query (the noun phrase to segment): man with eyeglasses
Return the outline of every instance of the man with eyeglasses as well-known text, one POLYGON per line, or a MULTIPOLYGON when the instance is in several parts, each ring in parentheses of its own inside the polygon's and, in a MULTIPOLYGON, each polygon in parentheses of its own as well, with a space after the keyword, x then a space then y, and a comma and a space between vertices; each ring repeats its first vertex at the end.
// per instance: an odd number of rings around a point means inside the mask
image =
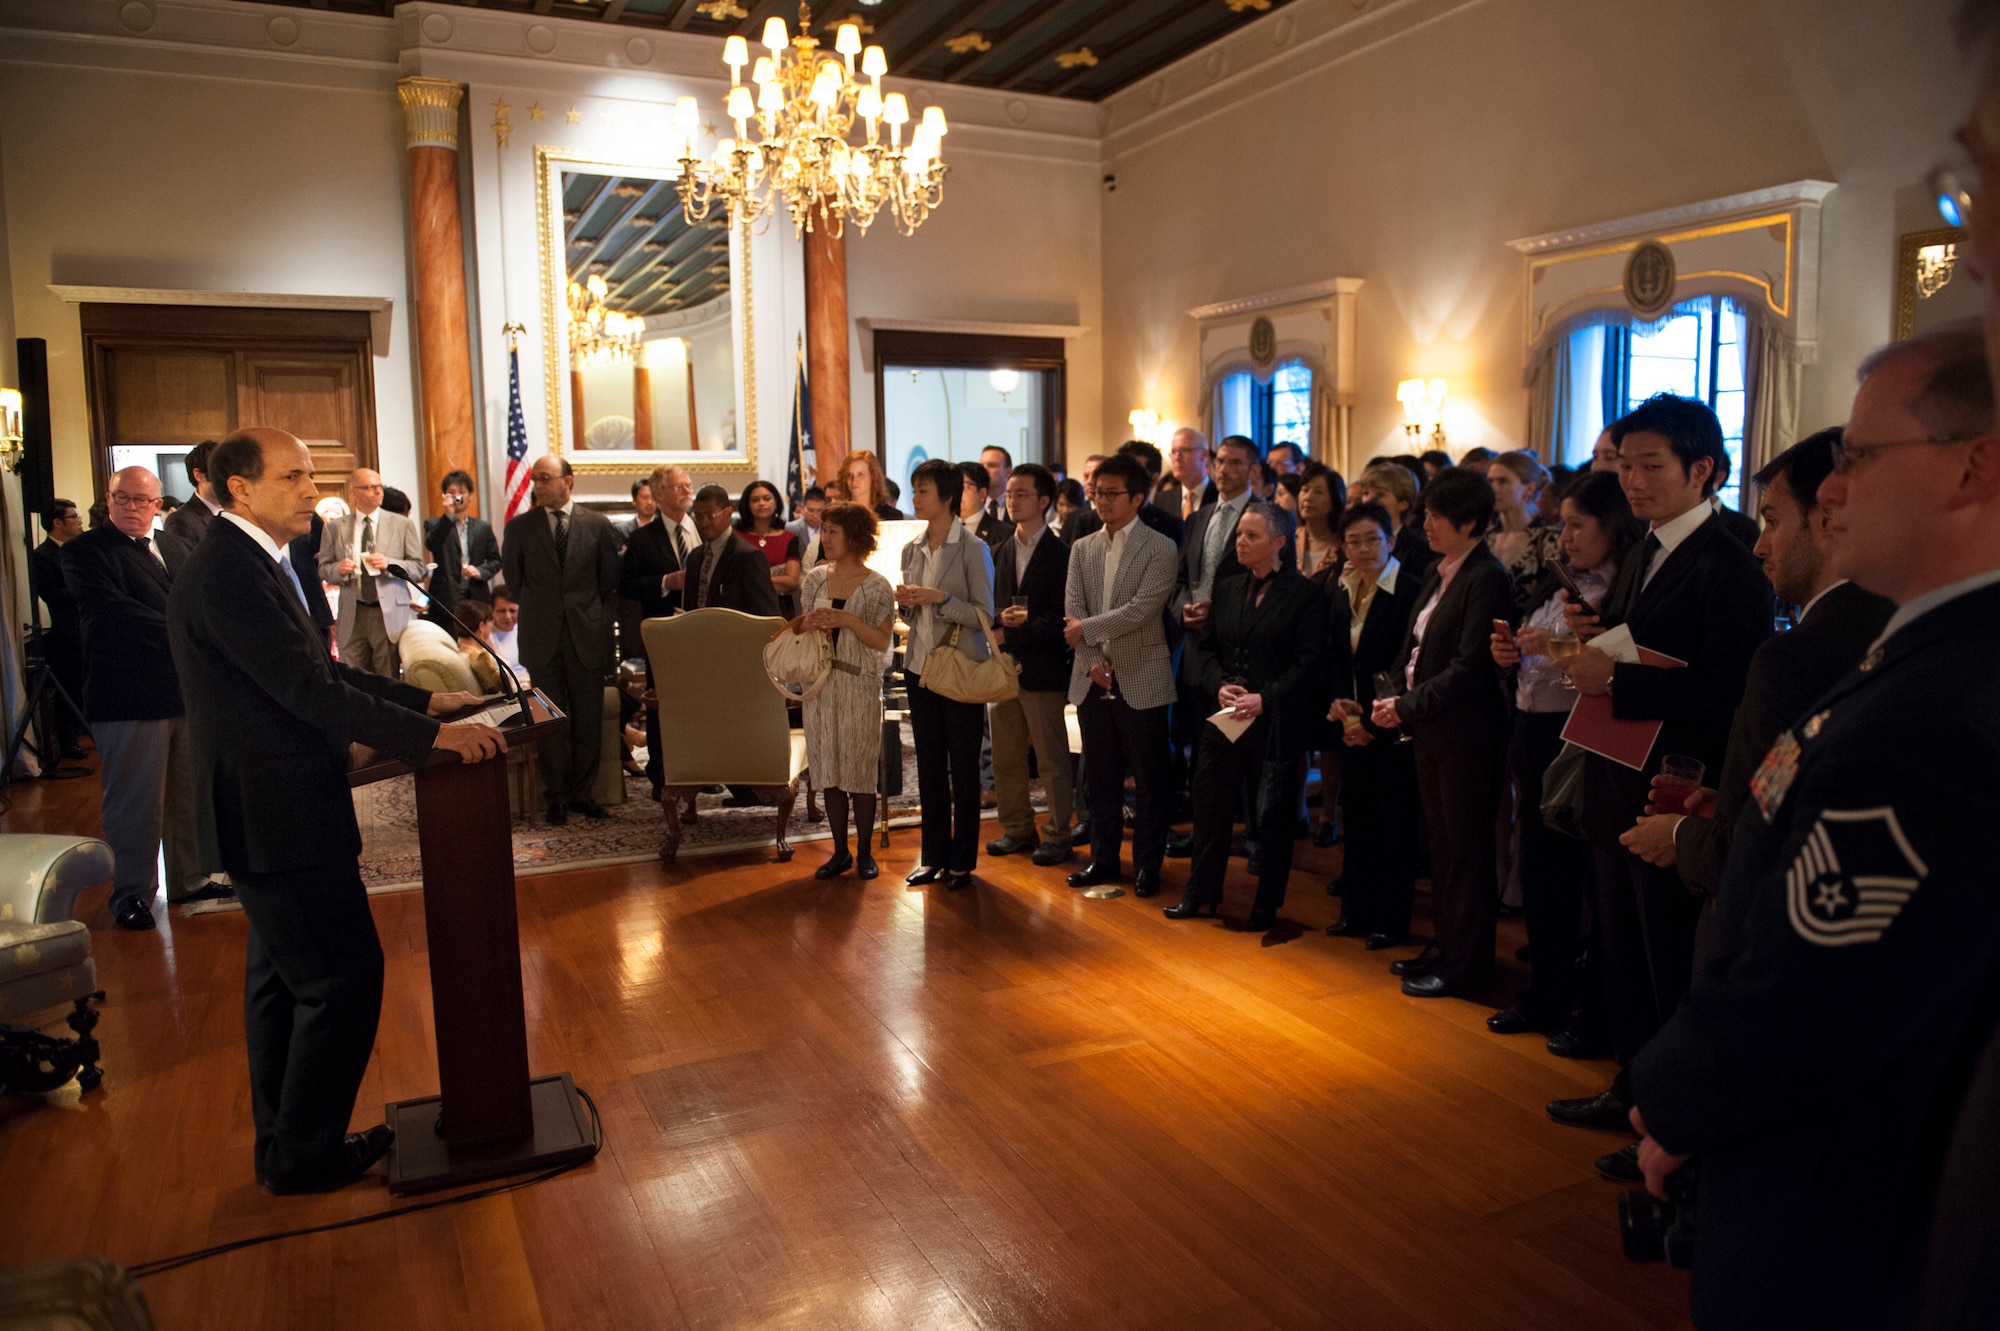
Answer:
MULTIPOLYGON (((1941 329, 1871 356, 1821 500, 1830 513, 1835 572, 1899 605, 1859 663, 1773 742, 1756 771, 1718 896, 1718 947, 1680 1007, 1629 1068, 1643 1173, 1658 1196, 1691 1154, 1701 1158, 1693 1320, 1709 1328, 1786 1326, 1851 1327, 1910 1324, 1939 1180, 1947 1129, 1993 1021, 2000 964, 2000 897, 1992 868, 1991 834, 2000 814, 2000 454, 1986 346, 1976 324, 1941 329)), ((1949 1291, 1963 1278, 1990 1294, 1990 1246, 1941 1276, 1949 1291)), ((1991 1119, 1972 1127, 1990 1157, 1991 1119)), ((1973 1315, 1923 1325, 1994 1325, 1973 1315)))
POLYGON ((158 477, 143 467, 130 467, 113 474, 108 491, 109 523, 77 536, 62 546, 63 577, 82 614, 84 652, 83 712, 100 754, 101 813, 105 839, 115 855, 109 910, 119 927, 140 932, 157 927, 150 905, 159 887, 158 864, 164 840, 169 902, 183 901, 206 887, 195 838, 187 727, 181 691, 169 646, 167 616, 170 577, 152 526, 161 499, 158 477))

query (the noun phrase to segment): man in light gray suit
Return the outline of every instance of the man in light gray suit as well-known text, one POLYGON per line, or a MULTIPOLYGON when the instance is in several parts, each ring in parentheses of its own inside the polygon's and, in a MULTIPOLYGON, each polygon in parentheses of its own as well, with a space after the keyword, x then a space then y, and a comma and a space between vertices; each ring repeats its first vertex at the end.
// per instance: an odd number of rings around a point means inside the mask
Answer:
POLYGON ((1066 590, 1065 640, 1075 651, 1068 697, 1077 706, 1088 780, 1092 852, 1090 863, 1067 877, 1071 887, 1087 887, 1119 877, 1123 786, 1128 769, 1134 779, 1135 819, 1133 838, 1135 896, 1149 897, 1157 893, 1171 810, 1168 792, 1168 707, 1178 696, 1161 612, 1174 590, 1178 552, 1173 542, 1136 519, 1150 489, 1150 476, 1139 462, 1121 454, 1105 460, 1094 475, 1092 499, 1103 527, 1077 540, 1071 551, 1066 590))
POLYGON ((573 502, 573 470, 565 458, 544 454, 530 469, 534 506, 507 523, 502 548, 503 575, 507 589, 520 603, 519 656, 539 688, 570 720, 566 738, 544 741, 537 748, 549 824, 562 825, 571 809, 595 820, 608 816, 591 797, 600 757, 603 690, 613 663, 613 636, 620 568, 619 539, 604 515, 573 502))
POLYGON ((821 487, 814 485, 805 490, 794 519, 786 525, 786 530, 800 538, 802 553, 802 570, 810 570, 823 560, 820 542, 822 517, 827 504, 826 494, 821 487))
POLYGON ((384 484, 378 472, 360 467, 350 474, 347 493, 350 512, 325 524, 317 559, 321 581, 341 588, 336 630, 340 661, 350 667, 394 679, 400 672, 394 643, 411 618, 410 583, 388 571, 391 563, 425 579, 429 573, 422 539, 412 519, 383 509, 384 484))

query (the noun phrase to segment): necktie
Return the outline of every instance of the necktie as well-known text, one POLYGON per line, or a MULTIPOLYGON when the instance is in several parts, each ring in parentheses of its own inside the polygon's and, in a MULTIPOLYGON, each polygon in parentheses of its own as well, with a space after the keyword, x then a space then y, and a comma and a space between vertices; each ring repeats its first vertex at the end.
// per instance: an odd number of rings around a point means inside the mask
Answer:
POLYGON ((375 550, 372 515, 365 515, 363 521, 360 547, 364 558, 360 570, 360 583, 359 600, 364 603, 376 603, 378 599, 375 577, 365 560, 365 556, 375 550))
POLYGON ((1645 539, 1621 567, 1605 597, 1601 622, 1613 626, 1629 618, 1641 592, 1654 555, 1663 548, 1656 535, 1649 532, 1645 539))
POLYGON ((1196 494, 1192 488, 1183 488, 1182 517, 1184 521, 1190 519, 1195 510, 1196 494))
POLYGON ((566 562, 566 557, 568 538, 569 515, 559 510, 556 514, 555 545, 557 558, 559 565, 566 562))
POLYGON ((707 560, 705 560, 702 576, 699 580, 697 590, 696 609, 705 608, 709 587, 707 560))
POLYGON ((279 562, 298 597, 301 607, 305 608, 310 618, 310 608, 296 570, 290 560, 287 554, 281 554, 279 562))
POLYGON ((685 533, 682 527, 677 522, 672 529, 672 536, 677 568, 685 569, 687 556, 685 541, 685 533))

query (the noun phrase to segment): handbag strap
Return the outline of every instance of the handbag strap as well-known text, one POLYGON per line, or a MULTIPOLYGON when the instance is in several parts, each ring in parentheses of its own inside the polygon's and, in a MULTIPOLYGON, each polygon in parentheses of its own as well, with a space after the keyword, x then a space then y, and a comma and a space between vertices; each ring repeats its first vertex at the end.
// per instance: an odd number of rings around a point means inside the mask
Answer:
MULTIPOLYGON (((979 627, 990 649, 993 641, 991 619, 975 602, 972 606, 979 622, 979 627)), ((938 645, 955 649, 960 631, 967 626, 953 620, 950 634, 938 645)))

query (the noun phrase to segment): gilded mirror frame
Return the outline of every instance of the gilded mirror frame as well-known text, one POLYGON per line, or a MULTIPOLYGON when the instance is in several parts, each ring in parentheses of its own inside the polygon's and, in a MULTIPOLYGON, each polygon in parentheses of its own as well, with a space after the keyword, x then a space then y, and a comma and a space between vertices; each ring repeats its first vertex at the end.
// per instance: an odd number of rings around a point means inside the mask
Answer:
POLYGON ((1925 247, 1937 245, 1965 245, 1967 234, 1959 228, 1944 227, 1935 229, 1905 233, 1898 238, 1893 334, 1896 341, 1912 337, 1916 310, 1919 298, 1917 287, 1918 253, 1925 247))
POLYGON ((576 452, 567 447, 562 379, 568 356, 566 332, 568 275, 560 232, 563 219, 563 171, 571 170, 672 179, 665 169, 653 163, 608 160, 551 145, 535 146, 537 230, 549 453, 568 457, 576 473, 641 477, 662 464, 700 472, 757 474, 756 396, 750 246, 746 228, 736 228, 731 247, 730 299, 732 319, 740 310, 734 389, 740 448, 734 451, 691 449, 621 450, 600 455, 576 452))

